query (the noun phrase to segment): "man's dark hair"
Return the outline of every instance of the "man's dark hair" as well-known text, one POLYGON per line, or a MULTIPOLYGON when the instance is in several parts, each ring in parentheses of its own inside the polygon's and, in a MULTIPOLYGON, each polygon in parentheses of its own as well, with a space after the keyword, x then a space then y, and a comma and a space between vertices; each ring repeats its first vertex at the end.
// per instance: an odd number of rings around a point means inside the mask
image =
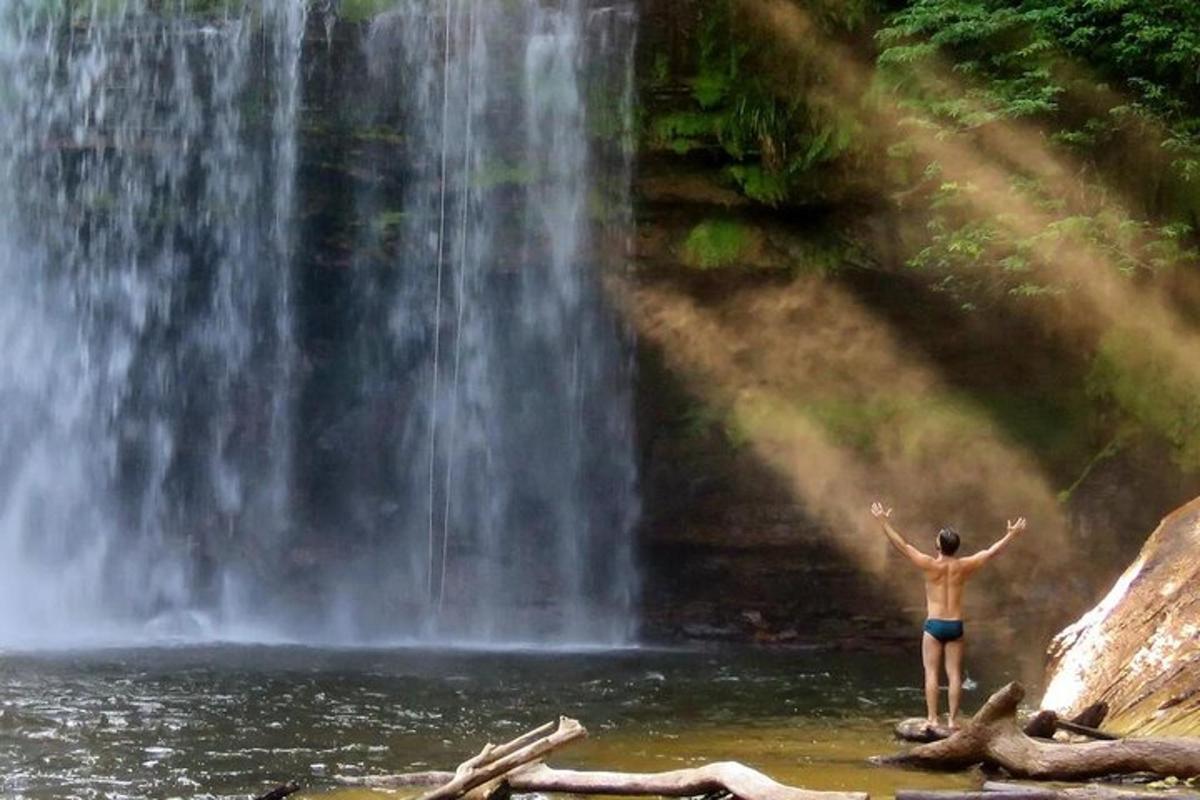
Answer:
POLYGON ((951 526, 945 526, 939 532, 937 538, 937 543, 939 552, 945 555, 950 556, 954 555, 960 546, 960 536, 951 526))

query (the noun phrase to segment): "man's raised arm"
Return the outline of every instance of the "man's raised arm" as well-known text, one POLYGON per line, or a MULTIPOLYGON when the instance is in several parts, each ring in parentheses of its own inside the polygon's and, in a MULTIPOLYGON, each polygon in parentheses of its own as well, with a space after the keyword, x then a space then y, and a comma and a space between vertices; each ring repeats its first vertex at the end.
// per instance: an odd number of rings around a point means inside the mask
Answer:
POLYGON ((886 509, 878 502, 874 502, 871 507, 871 513, 879 523, 883 531, 893 546, 915 565, 923 568, 933 563, 934 559, 923 553, 905 540, 903 536, 890 524, 890 516, 892 509, 886 509))
POLYGON ((1008 520, 1005 535, 989 547, 962 560, 973 569, 978 568, 1007 548, 1009 544, 1027 528, 1027 520, 1023 517, 1019 517, 1016 521, 1008 520))

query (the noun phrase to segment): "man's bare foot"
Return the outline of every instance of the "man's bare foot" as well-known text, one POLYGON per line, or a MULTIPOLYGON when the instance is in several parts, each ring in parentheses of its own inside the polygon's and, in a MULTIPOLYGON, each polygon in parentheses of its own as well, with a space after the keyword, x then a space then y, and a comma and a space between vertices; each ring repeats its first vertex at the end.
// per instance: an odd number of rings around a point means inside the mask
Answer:
POLYGON ((948 718, 948 729, 952 732, 956 732, 961 730, 961 726, 957 720, 953 718, 948 718))
POLYGON ((935 729, 939 727, 939 722, 937 718, 927 718, 925 727, 929 730, 935 729))

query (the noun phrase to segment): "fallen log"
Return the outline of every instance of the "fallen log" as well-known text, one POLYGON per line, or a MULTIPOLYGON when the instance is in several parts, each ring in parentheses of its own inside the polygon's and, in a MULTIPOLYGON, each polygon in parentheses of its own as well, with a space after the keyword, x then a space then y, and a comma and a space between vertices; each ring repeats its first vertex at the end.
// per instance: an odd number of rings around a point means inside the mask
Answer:
POLYGON ((894 800, 1066 800, 1058 791, 1051 789, 1031 791, 1020 790, 1012 791, 967 791, 945 790, 897 790, 894 800))
POLYGON ((1037 738, 1053 738, 1056 731, 1062 730, 1095 739, 1112 740, 1122 737, 1098 729, 1108 714, 1108 705, 1101 701, 1089 705, 1069 721, 1063 719, 1053 710, 1041 710, 1026 723, 1024 730, 1026 735, 1037 738))
MULTIPOLYGON (((1025 735, 1035 738, 1051 739, 1060 730, 1098 740, 1114 740, 1122 737, 1098 729, 1107 711, 1106 704, 1097 703, 1085 709, 1072 720, 1062 719, 1056 712, 1049 710, 1039 711, 1028 719, 1023 728, 1025 735)), ((924 718, 915 717, 901 720, 894 728, 894 734, 897 738, 914 743, 928 743, 948 738, 953 732, 949 727, 941 724, 932 725, 924 718)))
MULTIPOLYGON (((1094 797, 1098 800, 1200 800, 1200 794, 1191 791, 1152 789, 1127 789, 1115 786, 1092 783, 1081 786, 1059 788, 1055 790, 1071 800, 1087 800, 1094 797)), ((1046 791, 1047 787, 999 781, 986 781, 983 785, 983 791, 991 793, 1002 791, 1023 791, 1029 794, 1046 791)))
POLYGON ((553 723, 542 726, 498 747, 488 743, 479 754, 460 765, 452 779, 443 785, 422 795, 418 800, 448 800, 462 796, 474 789, 502 777, 516 769, 539 760, 552 752, 587 736, 586 731, 578 721, 563 716, 558 723, 557 729, 549 733, 553 723))
POLYGON ((905 718, 897 723, 894 729, 894 734, 897 738, 914 743, 928 743, 948 738, 953 733, 949 727, 941 724, 932 725, 924 718, 914 718, 905 718))
POLYGON ((586 736, 586 731, 577 721, 563 717, 556 726, 550 723, 499 746, 488 744, 475 756, 462 763, 454 772, 428 771, 396 775, 341 779, 343 783, 378 788, 437 787, 422 795, 420 800, 496 800, 512 793, 556 793, 602 795, 690 797, 727 794, 741 800, 868 800, 868 794, 860 792, 819 792, 784 785, 753 769, 736 762, 718 762, 694 768, 655 773, 637 773, 561 770, 552 769, 541 762, 546 755, 586 736))
POLYGON ((792 787, 777 782, 760 772, 737 762, 717 762, 698 767, 657 773, 594 772, 587 771, 557 770, 540 764, 519 771, 505 779, 514 792, 551 792, 598 795, 692 797, 724 791, 741 800, 867 800, 868 794, 861 792, 821 792, 792 787))
POLYGON ((1049 710, 1041 710, 1029 718, 1023 728, 1025 735, 1033 738, 1052 739, 1057 730, 1057 726, 1059 719, 1056 712, 1049 710))
POLYGON ((1010 683, 991 697, 974 717, 947 739, 917 746, 905 753, 873 760, 878 763, 936 770, 961 770, 980 764, 1001 768, 1016 777, 1044 780, 1081 780, 1120 774, 1141 773, 1186 778, 1200 775, 1200 739, 1166 738, 1127 739, 1069 744, 1042 741, 1028 737, 1016 724, 1016 711, 1025 691, 1019 683, 1010 683))
POLYGON ((1133 791, 1098 785, 1058 788, 1029 787, 1016 784, 1000 784, 996 786, 985 784, 983 791, 925 790, 898 790, 894 800, 1200 800, 1200 794, 1183 792, 1151 791, 1133 791))
MULTIPOLYGON (((717 762, 694 768, 655 773, 560 770, 537 763, 506 775, 503 782, 515 793, 553 793, 630 796, 691 797, 726 792, 741 800, 867 800, 868 794, 861 792, 833 792, 813 791, 781 784, 753 769, 737 762, 717 762)), ((385 776, 349 777, 341 779, 344 783, 382 789, 404 788, 441 783, 455 775, 449 772, 420 772, 385 776)))
POLYGON ((409 773, 405 773, 377 776, 339 776, 338 780, 344 784, 390 789, 395 788, 418 788, 433 787, 448 783, 455 778, 456 772, 434 770, 409 773))

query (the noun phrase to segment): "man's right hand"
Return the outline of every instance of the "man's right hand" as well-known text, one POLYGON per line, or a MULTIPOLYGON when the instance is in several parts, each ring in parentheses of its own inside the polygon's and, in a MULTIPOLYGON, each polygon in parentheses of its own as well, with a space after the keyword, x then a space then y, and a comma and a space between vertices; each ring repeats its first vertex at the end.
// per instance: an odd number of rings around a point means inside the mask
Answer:
POLYGON ((877 519, 881 521, 890 517, 893 509, 889 508, 885 509, 882 504, 878 502, 874 502, 871 506, 871 514, 877 519))
POLYGON ((1007 520, 1007 532, 1010 534, 1018 534, 1027 529, 1027 522, 1024 517, 1020 517, 1016 520, 1007 520))

